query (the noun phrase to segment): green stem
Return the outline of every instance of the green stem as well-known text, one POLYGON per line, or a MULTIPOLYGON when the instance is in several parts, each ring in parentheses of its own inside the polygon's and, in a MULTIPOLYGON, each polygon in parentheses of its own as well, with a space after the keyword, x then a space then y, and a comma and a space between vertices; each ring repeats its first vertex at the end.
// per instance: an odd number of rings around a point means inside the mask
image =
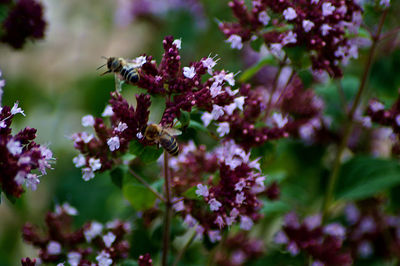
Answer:
POLYGON ((163 196, 159 193, 153 188, 140 176, 131 169, 129 169, 129 173, 145 186, 147 188, 158 198, 162 201, 164 202, 166 201, 163 196))
POLYGON ((336 156, 334 160, 333 169, 329 178, 328 188, 326 192, 322 210, 323 220, 324 221, 326 220, 329 208, 331 204, 333 198, 333 194, 337 180, 340 168, 341 163, 341 159, 344 151, 347 146, 348 141, 351 134, 354 121, 354 115, 360 102, 363 93, 368 79, 370 70, 372 65, 373 58, 376 51, 377 45, 379 41, 384 22, 387 14, 387 10, 385 10, 380 20, 377 32, 376 34, 372 36, 372 44, 365 67, 357 94, 353 103, 350 111, 348 115, 348 120, 345 126, 343 136, 337 152, 336 156))
POLYGON ((170 226, 172 214, 172 210, 171 193, 170 181, 168 167, 168 154, 165 150, 164 153, 164 167, 165 189, 165 193, 166 199, 165 204, 166 206, 164 223, 163 238, 163 243, 162 264, 163 266, 167 266, 168 262, 168 256, 170 241, 170 226))
POLYGON ((279 65, 278 70, 274 78, 272 85, 272 89, 270 93, 270 94, 266 108, 266 112, 265 117, 268 117, 269 114, 272 106, 272 102, 273 96, 276 91, 278 87, 278 81, 282 70, 285 65, 287 58, 287 56, 286 55, 282 61, 281 61, 279 65))

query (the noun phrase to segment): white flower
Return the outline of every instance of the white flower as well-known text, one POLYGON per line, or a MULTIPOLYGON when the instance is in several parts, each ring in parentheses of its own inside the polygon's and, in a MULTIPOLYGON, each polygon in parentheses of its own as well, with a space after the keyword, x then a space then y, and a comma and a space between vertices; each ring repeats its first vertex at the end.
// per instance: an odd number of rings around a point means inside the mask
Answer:
POLYGON ((210 89, 210 93, 212 97, 213 98, 214 98, 220 94, 224 93, 222 91, 222 87, 216 82, 215 82, 211 85, 210 89))
POLYGON ((35 191, 37 189, 37 185, 41 182, 40 181, 37 175, 35 174, 29 174, 31 173, 27 174, 26 179, 26 184, 27 188, 31 188, 32 191, 35 191))
POLYGON ((386 8, 390 6, 390 0, 380 0, 380 3, 379 4, 384 7, 386 7, 386 8))
POLYGON ((119 122, 118 126, 115 129, 116 132, 122 132, 128 128, 127 124, 122 122, 119 122))
POLYGON ((89 181, 90 179, 94 178, 95 175, 94 174, 92 169, 88 167, 84 168, 82 170, 82 177, 85 181, 89 181))
POLYGON ((242 191, 243 189, 246 185, 246 181, 242 179, 240 181, 235 184, 235 191, 242 191))
POLYGON ((118 136, 116 136, 109 138, 107 141, 107 143, 109 147, 110 151, 114 151, 120 148, 120 140, 118 136))
POLYGON ((68 263, 72 266, 78 266, 80 262, 82 255, 78 252, 73 252, 75 251, 68 253, 67 258, 68 256, 68 263))
POLYGON ((192 65, 191 67, 184 67, 183 70, 183 75, 187 78, 192 79, 196 74, 195 69, 192 65))
POLYGON ((234 49, 238 49, 238 50, 242 49, 243 45, 241 36, 234 34, 233 34, 224 42, 227 42, 231 44, 231 48, 234 49))
POLYGON ((332 15, 336 8, 334 7, 336 6, 333 6, 330 2, 326 2, 322 4, 322 14, 323 16, 327 16, 332 15))
POLYGON ((296 11, 291 7, 287 8, 287 9, 283 11, 283 15, 285 18, 285 19, 289 21, 295 19, 297 16, 296 11))
POLYGON ((332 223, 327 225, 326 225, 323 230, 325 234, 326 234, 338 237, 342 239, 344 239, 344 238, 346 234, 346 229, 341 225, 337 223, 332 223))
POLYGON ((232 115, 233 111, 236 109, 237 105, 235 102, 233 103, 232 103, 228 105, 224 106, 224 110, 228 115, 232 115))
POLYGON ((235 201, 236 203, 241 205, 245 200, 246 198, 244 194, 244 192, 241 192, 237 194, 236 195, 235 201))
POLYGON ((211 113, 205 112, 201 117, 201 119, 204 125, 205 126, 207 127, 211 122, 213 119, 213 115, 211 113))
POLYGON ((373 101, 370 103, 370 107, 373 112, 377 112, 383 110, 384 110, 384 105, 381 103, 377 101, 373 101))
MULTIPOLYGON (((5 128, 7 126, 5 122, 6 121, 0 121, 0 128, 5 128)), ((1 113, 1 109, 2 109, 0 106, 0 111, 1 113)))
POLYGON ((20 185, 24 184, 26 175, 28 175, 23 171, 19 171, 15 177, 14 176, 14 181, 19 185, 20 185))
POLYGON ((279 58, 283 57, 284 53, 284 51, 282 49, 282 44, 278 43, 272 43, 271 45, 270 43, 270 47, 269 49, 272 55, 273 55, 279 58))
POLYGON ((216 220, 213 222, 218 225, 220 229, 224 226, 225 223, 222 217, 221 216, 217 216, 216 220))
POLYGON ((212 58, 208 57, 207 58, 202 60, 201 63, 202 61, 203 67, 204 67, 208 69, 208 72, 211 76, 212 74, 213 68, 216 64, 216 61, 212 58))
POLYGON ((18 113, 23 114, 21 115, 25 116, 24 111, 19 107, 18 106, 18 102, 14 103, 14 104, 11 110, 11 114, 14 115, 18 113))
POLYGON ((229 74, 225 74, 224 78, 225 82, 226 80, 230 86, 234 86, 235 85, 234 74, 232 73, 227 73, 229 74))
POLYGON ((136 135, 136 136, 138 139, 142 139, 144 137, 142 133, 140 132, 139 131, 136 135))
POLYGON ((292 32, 293 31, 289 31, 287 34, 287 35, 284 36, 282 40, 282 44, 285 45, 291 43, 296 43, 297 41, 297 34, 292 32))
POLYGON ((222 205, 221 203, 214 198, 213 198, 211 199, 210 199, 208 203, 210 206, 210 210, 213 211, 218 211, 219 209, 222 205))
POLYGON ((193 227, 197 224, 197 220, 193 218, 190 214, 188 214, 185 216, 184 223, 189 227, 193 227))
POLYGON ((136 58, 133 61, 135 67, 141 67, 147 62, 146 57, 147 56, 140 56, 136 58))
POLYGON ((55 241, 50 241, 47 246, 47 253, 50 255, 57 255, 61 253, 61 244, 55 241))
POLYGON ((68 203, 64 203, 62 206, 58 205, 56 205, 55 209, 55 213, 59 215, 64 212, 71 216, 74 216, 78 214, 78 213, 77 209, 73 207, 68 203))
POLYGON ((76 168, 79 168, 85 165, 86 164, 86 160, 84 155, 80 154, 78 155, 77 156, 73 158, 73 163, 74 163, 76 168))
POLYGON ((303 20, 302 25, 305 32, 309 32, 314 26, 315 25, 312 21, 308 20, 303 20))
POLYGON ((292 241, 288 244, 287 249, 292 256, 296 256, 299 252, 299 248, 295 242, 293 241, 292 241))
POLYGON ((247 216, 240 216, 241 219, 240 224, 240 228, 244 230, 249 231, 252 227, 254 223, 251 218, 250 218, 247 216))
POLYGON ((270 18, 266 11, 261 11, 263 12, 260 12, 258 16, 258 20, 265 26, 266 24, 267 26, 270 20, 270 18))
POLYGON ((400 125, 400 114, 396 116, 395 121, 396 119, 396 123, 399 127, 400 125))
POLYGON ((101 164, 100 159, 90 158, 89 160, 89 164, 90 168, 94 171, 101 169, 101 164))
POLYGON ((181 48, 181 39, 175 39, 172 44, 174 44, 177 48, 178 49, 180 50, 181 48))
POLYGON ((12 155, 16 156, 22 153, 22 147, 20 142, 13 139, 10 139, 7 144, 6 146, 8 150, 12 155))
POLYGON ((102 114, 103 117, 109 117, 113 115, 114 113, 112 107, 113 106, 107 105, 106 106, 102 114))
POLYGON ((171 200, 174 202, 177 202, 172 205, 173 209, 177 212, 181 211, 185 209, 185 204, 184 206, 183 198, 179 198, 175 197, 171 200))
POLYGON ((360 257, 365 258, 369 257, 373 252, 373 248, 370 242, 368 241, 364 241, 359 244, 358 249, 357 251, 360 256, 360 257))
POLYGON ((319 0, 311 0, 311 4, 318 4, 319 2, 319 0))
POLYGON ((82 126, 86 127, 93 126, 94 126, 95 122, 95 120, 93 116, 91 115, 87 115, 83 117, 82 116, 81 122, 82 126))
POLYGON ((213 109, 211 113, 213 119, 216 120, 224 114, 223 107, 219 106, 220 105, 213 104, 213 109))
POLYGON ((104 243, 107 248, 110 248, 113 242, 115 241, 116 237, 112 232, 108 232, 107 234, 102 237, 104 243))
POLYGON ((282 128, 287 124, 288 120, 288 118, 287 117, 283 117, 281 113, 274 113, 272 116, 273 123, 274 122, 277 126, 278 128, 282 128))
POLYGON ((81 139, 82 139, 84 143, 88 143, 94 138, 93 134, 90 134, 90 135, 86 132, 82 132, 81 135, 81 139))
POLYGON ((231 256, 231 260, 234 265, 244 265, 245 262, 248 257, 246 253, 241 250, 237 250, 233 252, 231 256))
POLYGON ((274 238, 274 242, 277 244, 286 244, 288 242, 288 238, 284 232, 283 231, 279 231, 275 236, 274 238))
POLYGON ((305 123, 307 124, 302 125, 299 129, 299 135, 300 135, 302 139, 309 140, 311 140, 314 135, 314 127, 313 129, 312 125, 305 123))
POLYGON ((197 196, 199 196, 208 197, 209 193, 208 188, 206 185, 198 184, 197 186, 197 190, 195 192, 197 196))
POLYGON ((95 221, 90 224, 89 228, 84 231, 84 235, 87 242, 92 242, 90 241, 96 237, 96 236, 100 235, 103 229, 103 225, 95 221))
POLYGON ((222 137, 228 134, 230 130, 229 123, 227 122, 223 122, 219 123, 219 124, 217 128, 217 133, 219 133, 219 136, 222 137))
POLYGON ((235 97, 234 102, 239 110, 243 111, 243 107, 245 100, 246 97, 245 96, 241 96, 236 98, 235 97))
POLYGON ((337 50, 334 53, 334 54, 336 57, 340 57, 345 58, 347 50, 347 48, 343 46, 339 46, 337 50))
POLYGON ((103 250, 97 257, 96 255, 96 259, 98 262, 99 263, 98 266, 108 266, 112 265, 113 262, 111 258, 110 259, 110 254, 109 254, 105 251, 103 250))
POLYGON ((322 36, 326 36, 332 28, 332 27, 327 24, 323 24, 320 29, 321 29, 322 35, 322 36))
POLYGON ((221 240, 221 235, 219 231, 217 230, 209 230, 208 233, 209 238, 212 243, 216 243, 214 242, 219 241, 221 240))

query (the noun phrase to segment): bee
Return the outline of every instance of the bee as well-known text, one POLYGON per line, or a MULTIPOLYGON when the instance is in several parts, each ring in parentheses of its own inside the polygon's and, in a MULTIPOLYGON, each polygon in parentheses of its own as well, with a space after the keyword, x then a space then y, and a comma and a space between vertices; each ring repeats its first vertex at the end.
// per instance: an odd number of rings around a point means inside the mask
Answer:
POLYGON ((141 64, 135 61, 129 61, 123 58, 109 57, 101 57, 107 60, 106 64, 103 65, 98 68, 99 69, 105 66, 109 69, 100 76, 110 73, 114 73, 116 78, 116 88, 120 91, 122 83, 126 82, 130 84, 135 84, 139 81, 140 77, 138 71, 141 65, 141 64))
POLYGON ((176 156, 179 152, 179 146, 174 135, 179 135, 182 133, 178 130, 173 128, 166 128, 154 123, 148 124, 145 130, 144 137, 149 141, 157 143, 163 147, 168 153, 174 156, 176 156))

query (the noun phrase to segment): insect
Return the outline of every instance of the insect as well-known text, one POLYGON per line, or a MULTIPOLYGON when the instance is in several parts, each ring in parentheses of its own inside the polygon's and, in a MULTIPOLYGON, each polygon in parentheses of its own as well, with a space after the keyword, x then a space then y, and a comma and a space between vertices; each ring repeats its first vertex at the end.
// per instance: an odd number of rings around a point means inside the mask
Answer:
POLYGON ((149 141, 157 143, 163 147, 167 152, 174 156, 176 156, 179 152, 179 146, 174 136, 175 135, 179 135, 182 133, 178 130, 173 128, 166 128, 154 123, 148 124, 145 130, 144 137, 149 141))
POLYGON ((123 58, 112 57, 106 58, 108 57, 101 57, 107 60, 106 64, 103 65, 98 68, 99 69, 107 65, 108 70, 100 75, 104 75, 110 73, 115 73, 115 77, 116 85, 117 90, 120 91, 122 83, 126 82, 130 84, 134 84, 138 82, 140 77, 138 71, 138 70, 144 62, 142 56, 133 61, 129 61, 123 58))

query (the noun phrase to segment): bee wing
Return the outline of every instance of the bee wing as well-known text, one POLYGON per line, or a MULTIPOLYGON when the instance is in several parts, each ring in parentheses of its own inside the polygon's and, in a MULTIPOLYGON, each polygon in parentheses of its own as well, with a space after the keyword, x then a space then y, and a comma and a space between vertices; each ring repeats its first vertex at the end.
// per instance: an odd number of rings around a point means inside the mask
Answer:
POLYGON ((122 85, 124 82, 124 81, 120 74, 119 73, 115 73, 115 87, 117 92, 121 92, 122 90, 122 85))
POLYGON ((172 136, 179 135, 183 134, 182 133, 180 130, 173 128, 163 128, 164 132, 165 131, 172 136))

